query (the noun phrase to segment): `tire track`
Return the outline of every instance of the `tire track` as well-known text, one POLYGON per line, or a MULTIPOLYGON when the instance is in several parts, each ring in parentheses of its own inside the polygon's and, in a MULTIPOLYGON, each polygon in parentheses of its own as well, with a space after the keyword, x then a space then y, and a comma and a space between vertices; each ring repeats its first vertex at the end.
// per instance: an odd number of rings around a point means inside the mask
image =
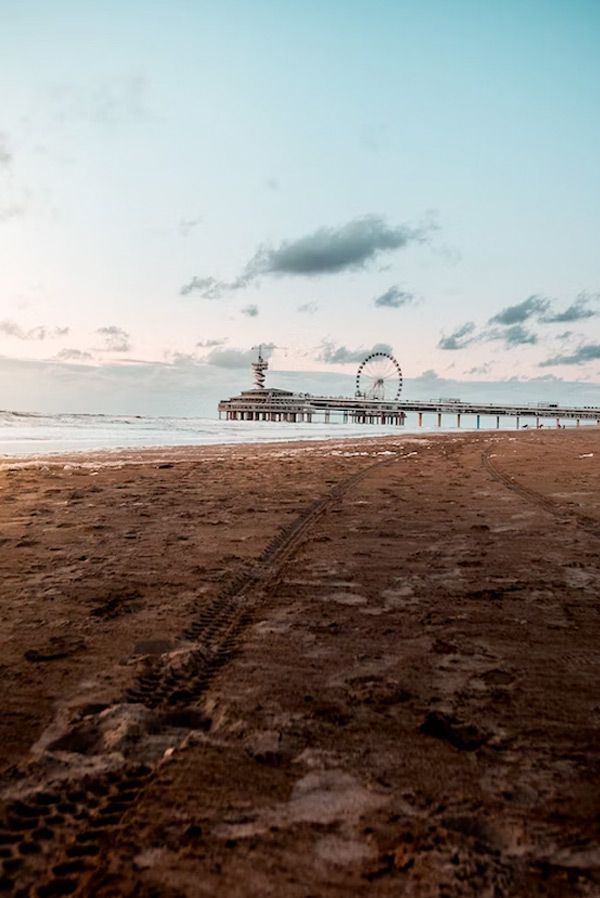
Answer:
POLYGON ((483 466, 493 479, 514 492, 525 500, 556 516, 566 519, 574 519, 579 527, 594 536, 600 537, 600 520, 575 510, 566 508, 555 500, 533 489, 522 484, 498 466, 491 455, 493 447, 488 447, 482 454, 482 462, 483 466))
POLYGON ((295 552, 309 530, 337 500, 375 470, 398 461, 399 455, 371 464, 335 485, 325 497, 315 501, 274 536, 255 563, 233 578, 208 606, 200 608, 182 635, 182 648, 146 662, 133 687, 117 702, 72 721, 60 737, 51 742, 33 772, 4 794, 4 812, 0 820, 0 895, 39 898, 89 894, 90 878, 100 875, 99 862, 118 833, 126 815, 158 771, 163 757, 182 745, 190 732, 210 726, 199 705, 216 672, 238 651, 244 631, 251 620, 253 608, 268 594, 285 562, 295 552), (115 755, 110 720, 116 720, 116 729, 129 726, 131 739, 118 747, 121 754, 115 755))
POLYGON ((194 645, 185 658, 177 656, 172 664, 165 665, 160 657, 149 662, 133 688, 127 692, 127 701, 155 708, 165 705, 174 706, 198 700, 218 669, 224 665, 237 647, 239 638, 247 623, 248 609, 254 595, 264 591, 287 559, 297 548, 305 533, 326 511, 329 506, 376 468, 392 463, 389 458, 358 472, 335 486, 326 497, 316 501, 276 534, 252 567, 236 576, 225 589, 210 605, 200 610, 184 633, 182 638, 194 645))

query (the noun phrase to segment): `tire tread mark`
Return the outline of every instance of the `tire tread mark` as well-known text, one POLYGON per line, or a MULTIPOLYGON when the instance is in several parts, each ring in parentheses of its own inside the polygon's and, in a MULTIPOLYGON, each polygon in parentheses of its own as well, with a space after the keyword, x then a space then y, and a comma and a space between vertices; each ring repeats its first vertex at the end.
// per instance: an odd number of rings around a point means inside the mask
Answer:
POLYGON ((305 533, 326 511, 328 507, 375 469, 394 462, 396 457, 371 464, 335 485, 326 496, 315 501, 289 523, 279 530, 261 553, 253 567, 246 572, 238 574, 210 604, 201 610, 184 632, 183 637, 198 646, 197 651, 191 651, 188 662, 178 670, 167 668, 161 658, 153 659, 126 696, 126 700, 155 708, 165 704, 178 704, 181 699, 198 701, 216 671, 235 653, 248 616, 247 604, 253 591, 264 590, 284 563, 297 548, 305 533))
POLYGON ((566 508, 555 500, 521 483, 505 471, 492 459, 491 448, 487 448, 482 454, 482 462, 483 466, 492 478, 514 492, 527 501, 540 507, 554 515, 574 519, 580 527, 595 536, 600 537, 600 521, 596 518, 578 511, 566 508))
MULTIPOLYGON (((33 785, 28 803, 18 802, 8 806, 9 814, 0 830, 0 841, 10 846, 9 864, 0 873, 4 891, 15 895, 42 898, 63 895, 89 895, 90 880, 101 874, 112 836, 117 834, 125 816, 157 773, 158 765, 147 767, 126 762, 123 768, 89 786, 85 777, 80 781, 78 795, 72 783, 55 793, 48 794, 33 785), (28 845, 32 840, 45 843, 42 851, 32 855, 31 862, 12 870, 10 861, 23 855, 23 845, 28 845), (66 815, 55 813, 61 807, 68 809, 66 815)), ((238 651, 243 632, 252 620, 249 604, 254 590, 263 593, 274 581, 282 566, 299 546, 307 530, 346 492, 375 470, 398 460, 399 455, 368 465, 335 485, 326 496, 316 500, 274 536, 249 570, 236 575, 210 603, 199 611, 183 634, 183 639, 191 644, 185 663, 177 669, 156 658, 140 675, 135 685, 122 697, 125 703, 140 703, 150 708, 184 710, 197 705, 215 675, 238 651)))

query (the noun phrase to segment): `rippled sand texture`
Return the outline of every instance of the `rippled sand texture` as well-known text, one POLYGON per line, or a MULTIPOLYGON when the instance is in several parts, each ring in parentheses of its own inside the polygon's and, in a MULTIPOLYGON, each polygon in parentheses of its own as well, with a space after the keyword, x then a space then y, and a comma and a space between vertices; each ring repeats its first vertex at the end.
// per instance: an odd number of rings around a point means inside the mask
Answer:
POLYGON ((1 655, 0 886, 5 894, 124 896, 427 896, 598 895, 600 888, 598 739, 600 735, 600 431, 585 427, 577 431, 486 434, 285 446, 153 450, 9 465, 0 473, 1 655))

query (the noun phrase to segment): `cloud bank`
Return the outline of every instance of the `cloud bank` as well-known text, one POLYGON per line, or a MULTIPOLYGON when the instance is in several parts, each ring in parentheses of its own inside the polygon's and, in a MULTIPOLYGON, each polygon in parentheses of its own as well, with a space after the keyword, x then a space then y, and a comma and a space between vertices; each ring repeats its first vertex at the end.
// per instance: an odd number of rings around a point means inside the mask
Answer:
MULTIPOLYGON (((437 347, 444 350, 456 350, 463 349, 475 342, 502 341, 505 348, 509 349, 517 346, 536 345, 540 336, 524 325, 535 320, 540 324, 561 324, 587 320, 598 315, 600 310, 591 306, 600 302, 600 294, 580 293, 567 308, 559 312, 553 311, 553 305, 549 299, 538 295, 531 295, 521 302, 504 308, 490 319, 488 323, 498 325, 477 331, 474 322, 468 322, 458 327, 448 336, 442 335, 437 347)), ((595 343, 582 346, 570 354, 560 353, 540 363, 543 366, 563 364, 582 364, 595 358, 595 343)), ((564 331, 553 338, 560 343, 573 337, 573 331, 564 331)))
POLYGON ((574 302, 571 305, 561 312, 544 316, 541 320, 545 323, 569 323, 588 319, 598 315, 598 310, 590 308, 590 302, 597 302, 600 297, 598 294, 590 295, 583 293, 578 295, 574 302))
POLYGON ((570 354, 557 355, 539 363, 541 367, 561 365, 579 365, 600 359, 600 344, 583 344, 570 354))

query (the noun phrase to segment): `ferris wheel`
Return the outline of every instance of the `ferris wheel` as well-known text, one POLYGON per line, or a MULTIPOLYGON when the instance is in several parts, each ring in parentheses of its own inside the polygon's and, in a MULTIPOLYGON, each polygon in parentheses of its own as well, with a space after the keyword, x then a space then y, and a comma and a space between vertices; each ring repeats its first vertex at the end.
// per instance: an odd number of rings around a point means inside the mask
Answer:
POLYGON ((356 397, 375 400, 398 400, 401 393, 403 380, 401 368, 394 356, 386 352, 373 352, 367 356, 359 366, 356 377, 356 397))

